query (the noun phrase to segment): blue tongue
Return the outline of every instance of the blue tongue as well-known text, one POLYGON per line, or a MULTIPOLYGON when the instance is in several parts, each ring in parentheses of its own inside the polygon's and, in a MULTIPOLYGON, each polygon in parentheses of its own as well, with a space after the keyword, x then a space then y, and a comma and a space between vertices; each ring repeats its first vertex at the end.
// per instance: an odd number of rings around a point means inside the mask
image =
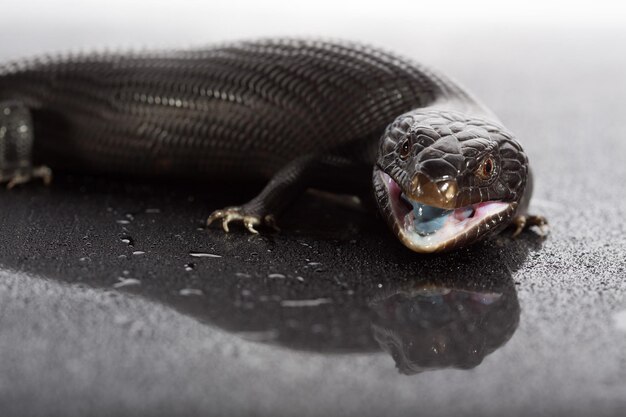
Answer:
POLYGON ((423 236, 429 235, 434 233, 438 230, 442 228, 445 222, 447 215, 453 211, 434 207, 415 202, 407 198, 402 193, 401 198, 408 203, 412 205, 414 218, 414 228, 417 233, 423 236))

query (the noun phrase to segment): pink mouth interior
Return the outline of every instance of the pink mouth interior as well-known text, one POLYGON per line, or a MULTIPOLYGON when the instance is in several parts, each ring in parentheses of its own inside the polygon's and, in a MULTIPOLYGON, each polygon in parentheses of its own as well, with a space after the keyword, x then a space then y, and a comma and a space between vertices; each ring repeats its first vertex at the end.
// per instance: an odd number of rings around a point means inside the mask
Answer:
POLYGON ((438 245, 466 231, 475 226, 484 219, 504 211, 509 207, 508 203, 497 201, 482 202, 470 206, 458 208, 444 214, 437 220, 437 225, 431 233, 426 234, 418 232, 416 216, 412 209, 411 205, 404 201, 402 197, 402 190, 390 176, 381 171, 381 177, 388 191, 390 205, 397 222, 402 226, 403 231, 416 245, 425 246, 438 245))

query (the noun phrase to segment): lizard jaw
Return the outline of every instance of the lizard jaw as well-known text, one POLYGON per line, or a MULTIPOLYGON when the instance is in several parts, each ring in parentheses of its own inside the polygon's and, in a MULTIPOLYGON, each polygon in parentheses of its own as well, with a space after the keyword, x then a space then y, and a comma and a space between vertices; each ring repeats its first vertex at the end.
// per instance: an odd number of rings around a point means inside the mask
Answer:
POLYGON ((379 207, 385 216, 389 225, 405 246, 416 252, 429 253, 453 249, 481 239, 486 236, 488 231, 505 226, 517 207, 517 203, 510 203, 497 200, 488 201, 450 209, 443 209, 425 204, 412 198, 403 192, 399 185, 387 174, 377 167, 374 170, 374 181, 379 207))

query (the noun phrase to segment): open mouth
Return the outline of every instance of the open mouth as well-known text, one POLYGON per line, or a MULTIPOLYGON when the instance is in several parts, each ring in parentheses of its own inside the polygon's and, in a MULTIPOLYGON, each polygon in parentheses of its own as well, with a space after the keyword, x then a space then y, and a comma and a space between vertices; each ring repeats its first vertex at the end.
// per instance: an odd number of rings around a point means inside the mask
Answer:
POLYGON ((388 201, 393 221, 404 244, 413 250, 419 252, 432 252, 449 248, 461 240, 475 240, 486 231, 497 226, 503 220, 508 217, 514 208, 512 204, 496 200, 488 201, 452 209, 444 209, 425 204, 412 198, 401 190, 399 185, 387 174, 381 170, 378 171, 379 180, 387 190, 388 201))

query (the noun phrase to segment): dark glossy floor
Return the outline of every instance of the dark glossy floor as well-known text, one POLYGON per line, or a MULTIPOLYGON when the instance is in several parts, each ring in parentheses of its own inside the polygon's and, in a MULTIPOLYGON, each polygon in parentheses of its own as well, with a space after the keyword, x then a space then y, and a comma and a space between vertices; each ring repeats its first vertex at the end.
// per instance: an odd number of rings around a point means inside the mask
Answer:
POLYGON ((617 416, 626 413, 626 142, 624 111, 626 59, 609 48, 593 47, 623 40, 623 35, 599 34, 594 39, 532 35, 501 39, 496 53, 485 54, 480 40, 447 54, 456 45, 454 36, 441 41, 444 48, 406 45, 403 51, 425 57, 461 80, 496 111, 527 148, 538 180, 533 210, 550 218, 551 232, 545 240, 530 231, 513 241, 508 236, 449 255, 422 256, 409 252, 394 239, 377 217, 352 206, 349 201, 309 193, 281 222, 283 233, 251 237, 239 229, 228 235, 201 225, 212 209, 245 200, 253 191, 215 190, 205 184, 171 184, 60 174, 49 189, 35 183, 11 192, 0 191, 0 403, 3 416, 32 415, 346 415, 617 416))

